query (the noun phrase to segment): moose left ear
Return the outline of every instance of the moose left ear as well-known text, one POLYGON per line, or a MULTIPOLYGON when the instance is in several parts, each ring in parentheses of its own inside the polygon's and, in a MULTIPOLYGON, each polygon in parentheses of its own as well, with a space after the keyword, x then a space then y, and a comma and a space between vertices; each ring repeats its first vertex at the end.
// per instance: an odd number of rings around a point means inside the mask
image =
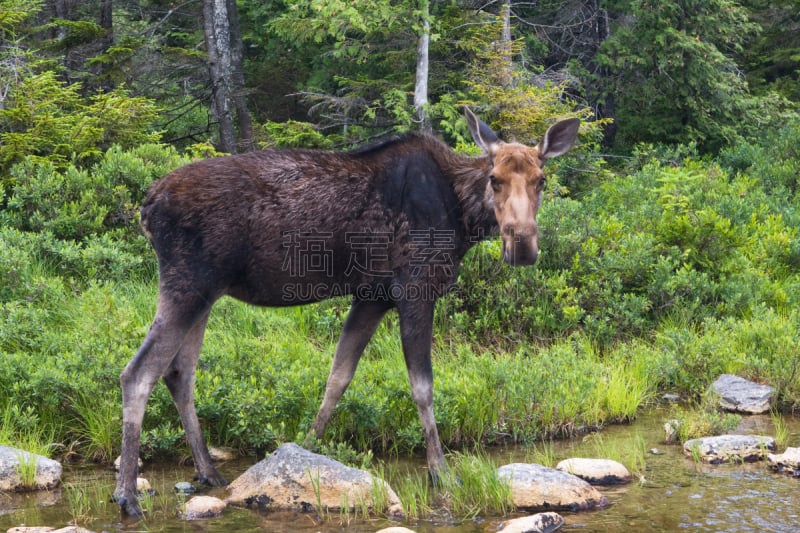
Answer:
POLYGON ((548 129, 543 139, 538 146, 539 156, 544 160, 564 154, 575 144, 580 123, 580 119, 573 118, 556 123, 548 129))

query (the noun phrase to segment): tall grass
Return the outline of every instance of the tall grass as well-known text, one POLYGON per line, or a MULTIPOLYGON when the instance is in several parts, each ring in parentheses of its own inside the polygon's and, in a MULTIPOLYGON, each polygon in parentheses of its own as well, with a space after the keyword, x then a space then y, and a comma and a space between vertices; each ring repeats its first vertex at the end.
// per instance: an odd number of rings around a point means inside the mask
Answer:
MULTIPOLYGON (((120 447, 121 437, 121 411, 118 402, 108 401, 108 397, 96 398, 90 398, 86 393, 78 392, 72 397, 71 404, 76 413, 73 423, 74 430, 81 442, 81 446, 86 456, 93 461, 106 463, 112 461, 120 447)), ((111 395, 112 399, 118 395, 111 395)))

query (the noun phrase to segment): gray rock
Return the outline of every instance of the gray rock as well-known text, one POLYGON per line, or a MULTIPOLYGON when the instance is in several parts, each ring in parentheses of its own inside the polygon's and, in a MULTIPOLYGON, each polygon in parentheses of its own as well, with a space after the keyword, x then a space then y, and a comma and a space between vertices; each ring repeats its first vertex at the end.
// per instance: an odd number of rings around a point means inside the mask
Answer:
POLYGON ((509 520, 502 523, 498 531, 501 533, 551 533, 561 528, 565 522, 562 516, 554 512, 545 512, 526 517, 509 520))
POLYGON ((404 527, 398 526, 394 526, 385 528, 378 531, 375 533, 415 533, 415 531, 404 527))
POLYGON ((577 458, 572 458, 561 461, 555 469, 575 475, 593 485, 602 485, 623 484, 631 481, 631 474, 625 466, 618 462, 607 459, 577 458))
POLYGON ((664 425, 665 437, 665 444, 673 444, 678 443, 679 438, 678 435, 678 431, 680 426, 680 422, 676 419, 672 419, 667 421, 664 425))
POLYGON ((184 482, 177 482, 174 486, 174 493, 186 495, 195 493, 198 490, 189 482, 182 481, 184 482))
POLYGON ((183 513, 184 520, 194 520, 220 517, 227 504, 221 499, 209 496, 195 496, 186 502, 183 513))
POLYGON ((62 465, 58 462, 45 457, 7 446, 0 446, 0 492, 10 492, 30 490, 49 490, 59 485, 62 473, 62 465), (35 474, 32 486, 26 486, 19 473, 21 461, 25 465, 35 465, 35 474))
POLYGON ((510 480, 513 503, 516 507, 525 509, 548 510, 565 510, 576 511, 604 507, 608 505, 608 500, 599 492, 587 482, 571 474, 537 464, 514 463, 502 466, 498 470, 498 476, 510 480))
POLYGON ((767 459, 768 466, 778 472, 789 474, 795 477, 800 477, 800 448, 794 447, 788 447, 783 454, 768 454, 767 459))
POLYGON ((775 391, 771 386, 758 384, 730 374, 723 374, 712 383, 711 388, 720 398, 720 405, 724 410, 752 414, 760 414, 769 411, 775 391))
POLYGON ((673 393, 666 393, 662 395, 662 400, 666 403, 676 403, 681 401, 681 396, 677 394, 673 393))
POLYGON ((327 457, 310 452, 293 443, 289 443, 281 446, 267 458, 254 465, 228 486, 229 496, 226 502, 236 505, 254 506, 265 509, 292 509, 302 511, 313 511, 319 505, 323 509, 336 510, 344 508, 354 509, 358 505, 365 504, 370 507, 384 506, 390 515, 402 515, 402 506, 398 497, 388 484, 365 471, 349 467, 327 457), (386 497, 375 501, 374 493, 382 491, 386 497))
POLYGON ((747 462, 751 462, 764 459, 770 451, 775 451, 776 447, 773 437, 742 435, 721 435, 723 436, 705 437, 686 441, 683 446, 685 454, 692 457, 696 456, 704 462, 713 464, 747 462))

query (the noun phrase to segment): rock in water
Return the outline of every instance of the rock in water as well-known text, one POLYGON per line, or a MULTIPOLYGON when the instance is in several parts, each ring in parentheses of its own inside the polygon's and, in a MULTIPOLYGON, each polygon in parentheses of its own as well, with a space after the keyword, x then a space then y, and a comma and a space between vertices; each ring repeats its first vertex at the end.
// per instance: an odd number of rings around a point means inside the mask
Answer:
POLYGON ((770 451, 775 451, 776 447, 773 437, 761 436, 731 435, 720 435, 722 436, 706 437, 688 440, 684 444, 684 453, 691 457, 696 457, 706 463, 716 464, 725 463, 752 462, 764 459, 770 451))
POLYGON ((788 447, 783 454, 768 454, 767 459, 767 463, 769 467, 779 472, 789 474, 795 477, 800 477, 800 448, 794 447, 788 447))
POLYGON ((217 498, 209 496, 195 496, 186 502, 183 514, 184 519, 189 520, 194 520, 212 518, 217 517, 221 515, 226 506, 225 502, 217 498))
POLYGON ((502 523, 499 529, 499 533, 551 533, 561 528, 565 522, 563 517, 554 512, 545 512, 526 517, 508 520, 502 523))
POLYGON ((15 448, 6 446, 0 446, 0 492, 11 492, 29 490, 49 490, 59 485, 62 472, 62 465, 58 462, 45 457, 15 448), (26 465, 31 467, 35 471, 31 480, 22 479, 20 475, 20 469, 25 470, 26 465))
POLYGON ((514 463, 502 466, 498 470, 498 475, 510 481, 514 506, 525 509, 552 510, 567 510, 576 511, 608 506, 608 500, 590 484, 576 476, 561 471, 536 464, 514 463))
POLYGON ((349 467, 327 457, 310 452, 293 443, 288 443, 281 446, 267 458, 254 465, 227 487, 230 495, 227 499, 228 503, 270 509, 291 509, 308 512, 321 506, 323 510, 353 509, 357 506, 366 505, 380 511, 387 510, 390 515, 402 515, 402 507, 398 497, 388 484, 365 471, 349 467))
POLYGON ((769 411, 775 391, 771 386, 758 384, 730 374, 723 374, 712 383, 711 388, 720 398, 720 406, 726 410, 750 414, 760 414, 769 411))
POLYGON ((630 482, 631 478, 631 474, 625 466, 618 462, 608 459, 575 458, 571 458, 560 462, 555 469, 575 475, 593 485, 603 485, 622 484, 630 482))

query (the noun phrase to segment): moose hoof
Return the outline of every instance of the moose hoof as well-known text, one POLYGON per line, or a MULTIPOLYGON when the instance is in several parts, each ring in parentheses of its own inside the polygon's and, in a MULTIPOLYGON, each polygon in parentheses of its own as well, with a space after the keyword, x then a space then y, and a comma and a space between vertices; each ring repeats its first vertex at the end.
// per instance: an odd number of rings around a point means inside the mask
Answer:
POLYGON ((120 507, 121 512, 123 516, 131 518, 142 518, 144 514, 135 496, 130 497, 114 494, 112 497, 112 501, 116 502, 120 507))
POLYGON ((208 476, 204 475, 198 475, 197 480, 200 484, 213 487, 219 487, 226 486, 227 482, 220 474, 216 472, 208 476))

